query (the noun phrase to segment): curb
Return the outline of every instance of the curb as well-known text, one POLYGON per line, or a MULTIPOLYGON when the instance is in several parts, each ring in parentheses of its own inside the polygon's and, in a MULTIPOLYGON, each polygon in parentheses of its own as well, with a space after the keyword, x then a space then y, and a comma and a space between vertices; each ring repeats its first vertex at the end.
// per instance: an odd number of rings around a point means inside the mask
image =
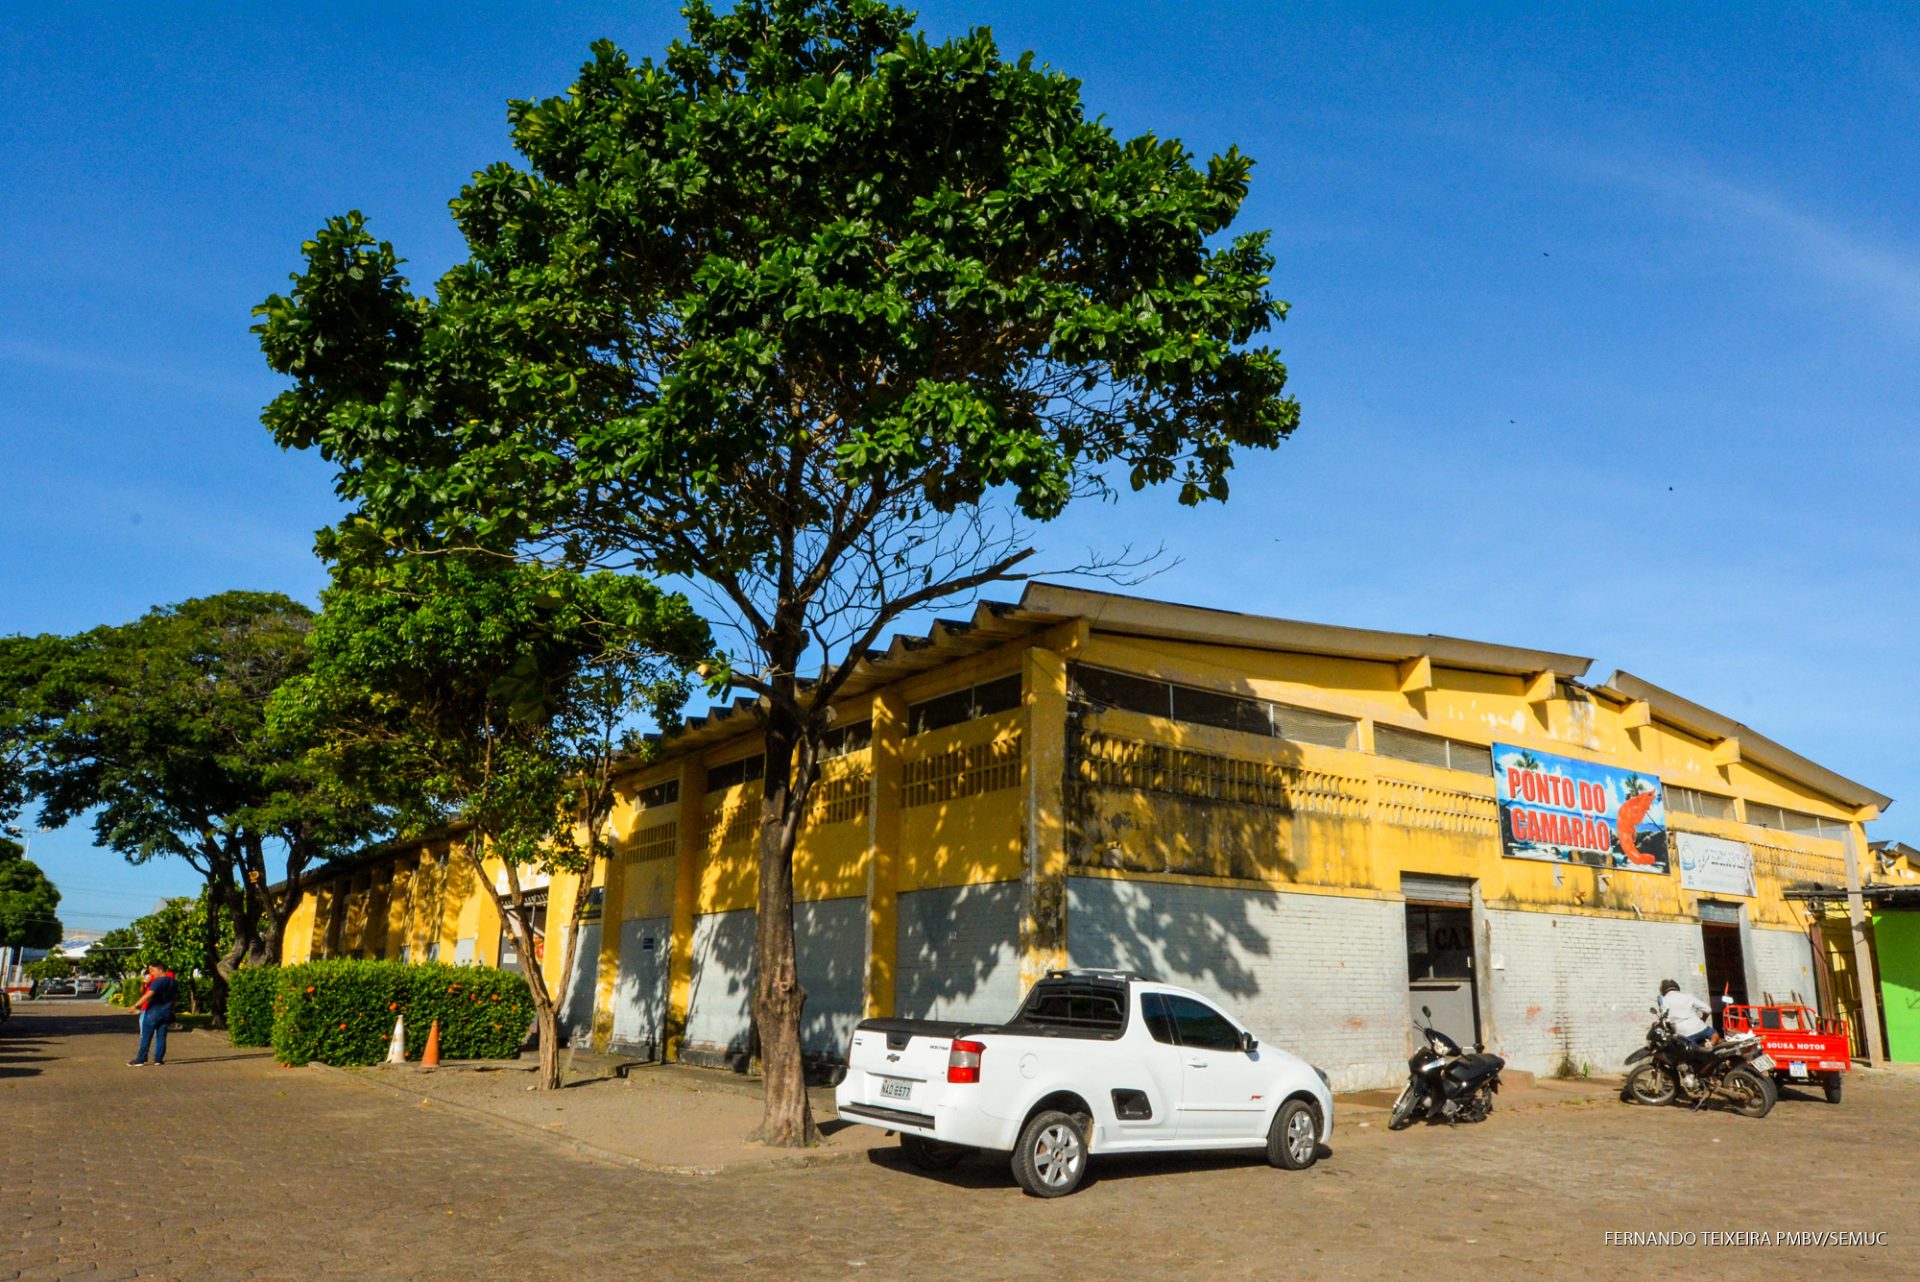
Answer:
POLYGON ((433 1099, 396 1082, 389 1082, 348 1069, 313 1062, 308 1063, 308 1069, 393 1093, 454 1114, 474 1119, 498 1128, 545 1142, 548 1146, 605 1163, 654 1174, 681 1176, 712 1177, 811 1168, 845 1163, 866 1159, 867 1150, 826 1153, 799 1153, 719 1166, 702 1166, 652 1162, 505 1117, 474 1106, 453 1101, 433 1099))

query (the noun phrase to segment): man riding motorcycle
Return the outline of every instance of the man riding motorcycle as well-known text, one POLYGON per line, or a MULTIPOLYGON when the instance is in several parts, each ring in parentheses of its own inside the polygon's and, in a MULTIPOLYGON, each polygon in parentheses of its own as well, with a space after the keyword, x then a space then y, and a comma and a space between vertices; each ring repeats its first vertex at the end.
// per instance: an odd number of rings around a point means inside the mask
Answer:
POLYGON ((1659 987, 1659 1010, 1671 1024, 1676 1034, 1694 1046, 1705 1045, 1714 1038, 1715 1032, 1711 1021, 1713 1012, 1709 1004, 1683 991, 1675 980, 1669 978, 1662 981, 1659 987))

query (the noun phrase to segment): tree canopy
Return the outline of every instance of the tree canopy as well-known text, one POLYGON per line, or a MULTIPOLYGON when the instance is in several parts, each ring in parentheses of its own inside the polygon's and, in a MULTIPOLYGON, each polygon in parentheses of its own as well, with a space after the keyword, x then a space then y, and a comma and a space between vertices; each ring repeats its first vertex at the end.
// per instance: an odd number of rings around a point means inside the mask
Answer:
MULTIPOLYGON (((313 634, 314 666, 279 690, 271 721, 287 737, 314 744, 323 770, 390 812, 401 835, 438 836, 453 830, 528 959, 536 955, 523 906, 522 869, 569 870, 590 885, 596 860, 604 856, 617 776, 645 758, 644 725, 672 726, 688 692, 684 673, 708 652, 708 630, 684 599, 631 574, 573 574, 482 556, 414 556, 340 566, 313 634), (483 863, 488 855, 501 860, 507 887, 498 889, 483 863)), ((538 965, 526 972, 538 1012, 545 1085, 558 1086, 556 1004, 538 965)), ((573 967, 579 931, 569 934, 562 973, 573 967)))
POLYGON ((63 937, 63 927, 57 916, 61 894, 36 864, 25 858, 25 851, 20 843, 0 836, 0 949, 18 947, 37 949, 53 948, 63 937))
POLYGON ((1148 135, 1123 140, 1082 105, 1079 82, 1025 54, 1006 59, 987 30, 930 42, 906 11, 869 0, 745 0, 723 15, 697 0, 684 8, 688 32, 659 58, 637 61, 601 41, 568 95, 508 105, 518 160, 478 172, 451 205, 468 253, 423 295, 357 211, 332 219, 308 242, 291 290, 256 308, 263 353, 292 383, 263 413, 276 441, 332 460, 354 517, 322 549, 340 558, 471 547, 549 564, 638 569, 691 582, 733 634, 726 676, 757 697, 766 732, 755 1006, 769 1093, 764 1135, 782 1144, 811 1141, 797 1036, 801 1003, 791 935, 792 860, 833 698, 891 621, 1022 572, 1033 552, 1025 527, 1058 516, 1074 498, 1171 483, 1183 504, 1224 499, 1236 450, 1275 447, 1299 423, 1281 360, 1260 338, 1286 311, 1268 290, 1273 263, 1263 232, 1230 233, 1249 188, 1252 161, 1234 149, 1200 162, 1178 142, 1148 135))

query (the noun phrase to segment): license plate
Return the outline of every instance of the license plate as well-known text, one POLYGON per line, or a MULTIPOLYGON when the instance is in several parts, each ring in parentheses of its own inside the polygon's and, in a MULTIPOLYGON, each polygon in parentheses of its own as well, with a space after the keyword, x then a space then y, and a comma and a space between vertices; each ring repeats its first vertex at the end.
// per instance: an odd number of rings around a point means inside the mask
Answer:
POLYGON ((1789 1075, 1794 1078, 1798 1078, 1803 1079, 1807 1077, 1807 1068, 1804 1062, 1795 1061, 1789 1063, 1788 1068, 1789 1075))
POLYGON ((912 1093, 912 1083, 906 1080, 892 1079, 882 1079, 880 1083, 880 1095, 885 1098, 904 1100, 910 1100, 912 1093))
POLYGON ((1763 1072, 1773 1071, 1776 1066, 1775 1062, 1770 1056, 1762 1054, 1752 1061, 1752 1066, 1757 1070, 1763 1072))

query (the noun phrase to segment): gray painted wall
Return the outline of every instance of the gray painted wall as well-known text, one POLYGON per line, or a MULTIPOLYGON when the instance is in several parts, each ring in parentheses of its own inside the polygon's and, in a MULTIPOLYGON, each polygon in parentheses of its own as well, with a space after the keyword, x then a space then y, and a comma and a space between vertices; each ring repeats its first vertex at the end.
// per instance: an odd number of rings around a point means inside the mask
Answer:
POLYGON ((900 1017, 1004 1022, 1014 1014, 1021 999, 1018 944, 1021 886, 1016 882, 919 890, 899 894, 895 1010, 900 1017))
MULTIPOLYGON (((574 1045, 586 1045, 591 1036, 602 930, 601 922, 594 921, 583 924, 574 956, 574 967, 570 983, 562 998, 559 1020, 574 1045)), ((561 947, 563 957, 567 941, 562 937, 552 941, 561 947)))
POLYGON ((686 1040, 688 1050, 699 1056, 743 1055, 747 1048, 752 997, 752 961, 755 939, 755 911, 746 909, 694 917, 691 978, 686 1040))
POLYGON ((1488 1048, 1504 1055, 1515 1068, 1545 1076, 1556 1072, 1566 1059, 1600 1073, 1620 1073, 1626 1056, 1643 1043, 1662 978, 1673 978, 1686 990, 1705 998, 1704 949, 1699 925, 1489 909, 1486 914, 1489 939, 1482 945, 1479 964, 1490 966, 1497 957, 1505 966, 1489 974, 1494 1008, 1488 1048))
POLYGON ((613 1020, 611 1039, 613 1049, 654 1059, 661 1055, 667 1002, 670 918, 664 917, 629 920, 621 924, 619 967, 612 996, 613 1020), (653 947, 644 947, 650 939, 653 947))
POLYGON ((798 978, 807 995, 801 1030, 803 1048, 807 1053, 844 1060, 854 1027, 864 1014, 866 901, 865 897, 795 904, 795 917, 798 978))
POLYGON ((1798 1001, 1808 1005, 1817 1005, 1818 993, 1813 966, 1812 946, 1806 934, 1793 931, 1753 928, 1747 934, 1751 950, 1749 969, 1757 979, 1759 987, 1751 993, 1750 1000, 1759 1004, 1769 993, 1775 1003, 1798 1001))
POLYGON ((1346 897, 1077 877, 1069 879, 1068 949, 1075 965, 1127 968, 1193 990, 1218 1002, 1262 1038, 1309 1060, 1328 1074, 1336 1091, 1394 1086, 1403 1078, 1408 1042, 1405 917, 1403 904, 1346 897))

